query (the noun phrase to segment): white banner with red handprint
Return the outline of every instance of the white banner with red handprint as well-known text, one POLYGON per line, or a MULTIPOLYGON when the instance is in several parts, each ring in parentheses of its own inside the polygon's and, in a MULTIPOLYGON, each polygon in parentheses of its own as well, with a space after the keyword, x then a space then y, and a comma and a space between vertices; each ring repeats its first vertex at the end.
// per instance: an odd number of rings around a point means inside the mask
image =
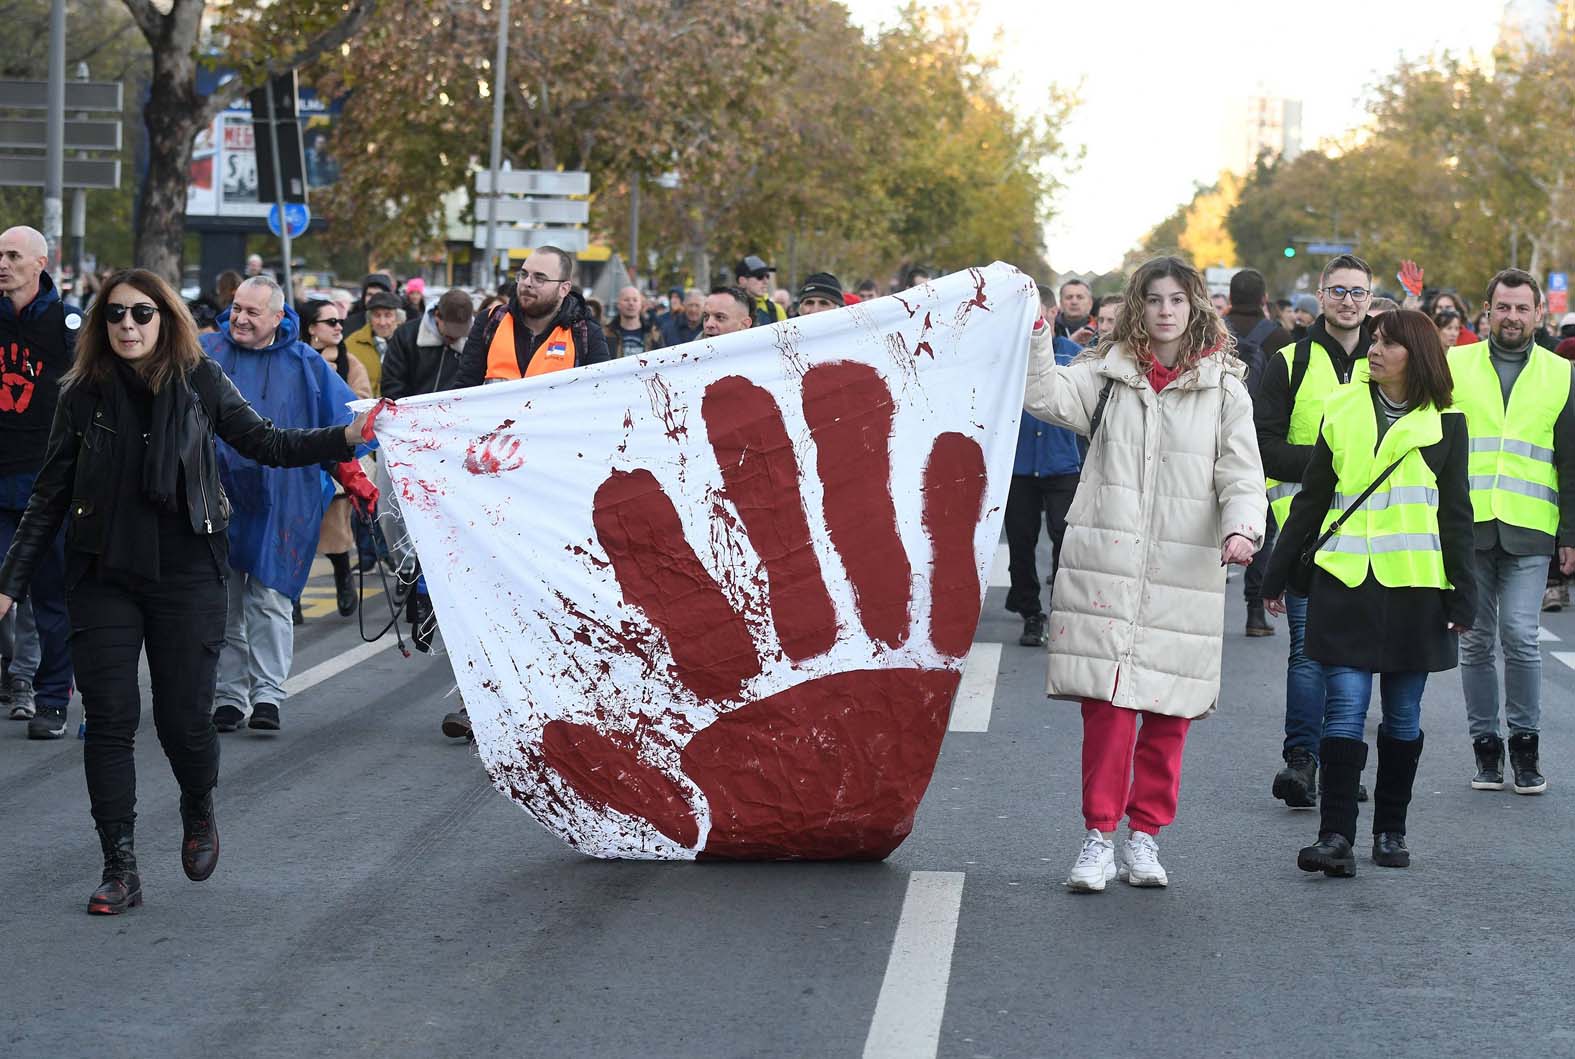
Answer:
POLYGON ((578 850, 598 857, 884 858, 906 837, 932 772, 978 617, 1010 479, 1037 295, 1030 279, 999 262, 875 301, 589 368, 402 401, 375 421, 485 765, 499 788, 578 850))

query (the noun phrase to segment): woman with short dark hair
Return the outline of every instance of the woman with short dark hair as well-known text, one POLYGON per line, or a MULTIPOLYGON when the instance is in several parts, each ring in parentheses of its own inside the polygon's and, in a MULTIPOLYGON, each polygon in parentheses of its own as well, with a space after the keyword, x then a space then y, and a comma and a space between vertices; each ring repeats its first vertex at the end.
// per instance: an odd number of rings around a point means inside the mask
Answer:
POLYGON ((1368 752, 1363 729, 1376 676, 1384 715, 1378 731, 1372 859, 1377 866, 1408 867, 1407 813, 1423 740, 1420 703, 1428 674, 1457 667, 1459 633, 1470 626, 1475 606, 1473 515, 1468 482, 1469 439, 1464 415, 1452 409, 1452 379, 1437 328, 1426 313, 1398 309, 1377 317, 1368 358, 1370 385, 1348 387, 1328 400, 1312 458, 1271 559, 1262 590, 1270 612, 1283 613, 1283 592, 1311 549, 1305 652, 1325 668, 1326 702, 1319 758, 1323 771, 1319 841, 1299 851, 1298 867, 1344 878, 1354 874, 1358 783, 1368 752))
POLYGON ((23 594, 42 552, 66 523, 67 603, 72 625, 71 649, 86 722, 84 757, 90 800, 104 855, 103 879, 87 904, 89 913, 117 914, 143 901, 133 843, 135 796, 133 742, 139 719, 138 657, 147 649, 156 732, 181 788, 182 868, 194 882, 208 878, 220 852, 211 793, 218 777, 218 748, 211 717, 217 662, 225 627, 229 504, 218 483, 214 434, 248 457, 276 467, 348 461, 365 423, 364 414, 343 428, 278 430, 252 410, 220 367, 201 353, 192 316, 168 283, 150 271, 116 271, 105 283, 80 329, 75 363, 64 379, 43 467, 0 573, 0 616, 23 594))

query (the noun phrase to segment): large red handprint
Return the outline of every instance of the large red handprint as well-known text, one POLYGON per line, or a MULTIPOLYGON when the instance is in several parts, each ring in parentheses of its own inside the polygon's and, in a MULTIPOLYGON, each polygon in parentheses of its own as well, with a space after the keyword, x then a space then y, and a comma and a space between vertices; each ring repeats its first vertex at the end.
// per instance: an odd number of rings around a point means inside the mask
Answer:
MULTIPOLYGON (((922 522, 931 547, 929 643, 942 666, 871 667, 816 676, 749 702, 746 685, 762 672, 762 646, 685 537, 678 511, 649 471, 614 471, 595 492, 593 525, 627 603, 641 610, 669 647, 676 682, 716 710, 716 720, 694 733, 677 755, 683 775, 704 795, 710 823, 707 835, 686 786, 641 755, 632 741, 591 724, 553 719, 542 730, 541 760, 587 803, 645 821, 666 837, 709 858, 883 858, 906 837, 935 762, 982 599, 973 539, 982 515, 986 474, 980 445, 960 433, 942 433, 933 442, 922 475, 922 522)), ((841 361, 811 368, 803 378, 803 412, 814 441, 827 535, 846 572, 861 633, 886 652, 911 638, 913 579, 893 504, 890 448, 895 407, 890 390, 873 367, 841 361)), ((771 624, 783 653, 794 666, 831 650, 842 630, 811 537, 797 456, 773 396, 735 375, 709 385, 701 409, 728 499, 764 569, 771 624)))
POLYGON ((0 348, 0 412, 25 413, 31 404, 41 367, 33 360, 31 349, 13 342, 8 347, 0 348))

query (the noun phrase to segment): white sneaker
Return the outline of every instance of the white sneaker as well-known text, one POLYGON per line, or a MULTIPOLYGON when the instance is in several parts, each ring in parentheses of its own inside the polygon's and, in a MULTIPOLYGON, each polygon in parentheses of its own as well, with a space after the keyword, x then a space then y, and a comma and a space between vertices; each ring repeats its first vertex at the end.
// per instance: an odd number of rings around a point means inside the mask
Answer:
POLYGON ((1113 841, 1105 838, 1097 829, 1090 829, 1084 838, 1080 852, 1064 885, 1070 890, 1076 892, 1103 892, 1107 884, 1117 873, 1113 841))
POLYGON ((1158 858, 1157 841, 1146 832, 1132 831, 1123 844, 1121 863, 1117 870, 1118 878, 1136 887, 1167 887, 1168 877, 1158 858))

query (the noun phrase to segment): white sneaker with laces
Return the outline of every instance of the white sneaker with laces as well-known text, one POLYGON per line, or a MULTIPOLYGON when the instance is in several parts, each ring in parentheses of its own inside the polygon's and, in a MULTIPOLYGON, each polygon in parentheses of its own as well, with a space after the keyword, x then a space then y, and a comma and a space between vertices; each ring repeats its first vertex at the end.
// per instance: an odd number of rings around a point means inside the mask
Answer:
POLYGON ((1103 892, 1107 884, 1117 873, 1113 841, 1104 837, 1098 829, 1090 829, 1085 836, 1078 856, 1064 885, 1071 891, 1096 893, 1103 892))
POLYGON ((1167 887, 1168 877, 1158 858, 1158 847, 1154 837, 1144 832, 1132 831, 1123 844, 1121 863, 1117 869, 1118 878, 1136 887, 1167 887))

